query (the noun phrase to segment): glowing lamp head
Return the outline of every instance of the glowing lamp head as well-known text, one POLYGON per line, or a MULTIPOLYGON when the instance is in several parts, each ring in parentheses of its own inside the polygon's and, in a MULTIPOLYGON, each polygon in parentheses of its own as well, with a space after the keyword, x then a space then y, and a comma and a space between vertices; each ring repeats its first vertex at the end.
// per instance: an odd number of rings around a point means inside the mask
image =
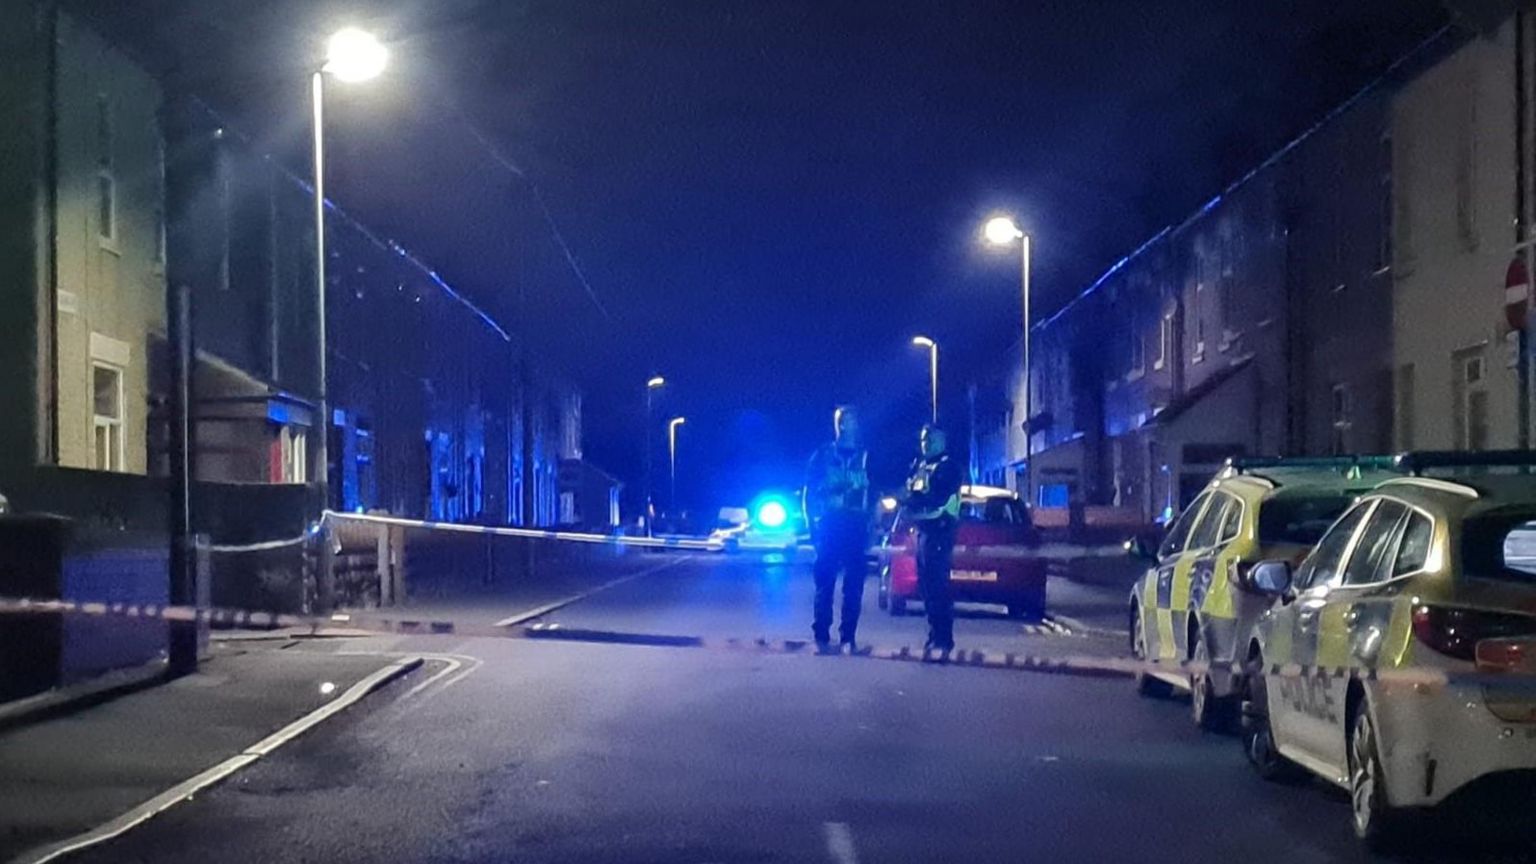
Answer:
POLYGON ((983 231, 984 236, 989 244, 1001 246, 1010 244, 1024 236, 1022 232, 1010 217, 999 216, 988 220, 985 224, 983 231))
POLYGON ((880 501, 880 506, 883 511, 888 512, 893 512, 899 507, 899 500, 893 496, 885 496, 880 501))
POLYGON ((757 521, 764 527, 770 529, 776 529, 784 527, 788 520, 788 510, 782 502, 775 500, 771 500, 762 504, 757 512, 757 521))
POLYGON ((929 337, 920 335, 913 337, 912 342, 913 345, 930 349, 935 346, 935 342, 929 337))
POLYGON ((651 378, 647 381, 647 387, 650 389, 657 389, 663 387, 666 382, 663 376, 658 375, 651 378))
POLYGON ((341 80, 348 82, 359 82, 374 78, 382 72, 387 62, 388 51, 374 36, 360 29, 349 27, 336 32, 327 43, 327 58, 323 70, 341 80))

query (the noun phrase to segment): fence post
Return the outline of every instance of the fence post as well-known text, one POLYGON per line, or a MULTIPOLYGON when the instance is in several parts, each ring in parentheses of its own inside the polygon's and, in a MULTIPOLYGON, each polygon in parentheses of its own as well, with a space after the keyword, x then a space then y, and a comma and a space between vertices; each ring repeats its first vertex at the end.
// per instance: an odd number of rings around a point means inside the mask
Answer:
POLYGON ((389 548, 389 569, 392 585, 392 595, 397 606, 403 604, 407 598, 406 582, 406 554, 405 527, 387 524, 386 529, 389 548))
POLYGON ((377 524, 375 534, 375 571, 378 582, 380 607, 394 606, 395 602, 391 563, 391 549, 389 538, 391 527, 386 524, 377 524))

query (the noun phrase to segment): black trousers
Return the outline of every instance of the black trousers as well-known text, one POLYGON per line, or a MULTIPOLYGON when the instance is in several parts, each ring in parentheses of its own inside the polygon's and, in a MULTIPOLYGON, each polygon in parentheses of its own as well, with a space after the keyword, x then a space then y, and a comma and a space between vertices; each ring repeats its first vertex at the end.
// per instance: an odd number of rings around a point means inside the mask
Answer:
POLYGON ((819 642, 830 641, 834 596, 838 574, 842 572, 842 600, 839 630, 841 642, 850 642, 854 640, 861 611, 864 581, 867 574, 866 551, 868 536, 866 521, 861 514, 834 514, 823 517, 815 536, 816 556, 813 570, 815 585, 814 615, 812 627, 814 638, 819 642))
POLYGON ((929 626, 927 645, 939 649, 953 649, 953 602, 950 590, 950 578, 955 536, 954 526, 941 526, 931 528, 919 527, 916 563, 919 589, 929 626))

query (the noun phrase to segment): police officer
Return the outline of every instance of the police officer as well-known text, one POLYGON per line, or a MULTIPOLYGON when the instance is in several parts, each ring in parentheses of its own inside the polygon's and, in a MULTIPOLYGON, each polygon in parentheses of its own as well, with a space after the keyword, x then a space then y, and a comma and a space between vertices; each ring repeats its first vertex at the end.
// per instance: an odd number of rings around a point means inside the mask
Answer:
POLYGON ((923 655, 925 660, 947 661, 953 648, 953 603, 949 589, 952 554, 959 517, 962 476, 960 467, 948 454, 945 432, 932 425, 926 425, 921 432, 921 456, 914 464, 906 488, 905 510, 907 518, 915 524, 918 533, 917 566, 919 588, 929 625, 929 632, 923 655))
POLYGON ((834 595, 839 570, 843 580, 839 649, 858 653, 855 637, 861 610, 863 588, 867 570, 865 554, 869 536, 869 483, 866 452, 863 448, 857 414, 850 408, 841 408, 835 416, 835 440, 819 448, 810 461, 804 493, 804 507, 816 550, 814 569, 815 590, 813 636, 821 653, 832 653, 830 642, 834 595))

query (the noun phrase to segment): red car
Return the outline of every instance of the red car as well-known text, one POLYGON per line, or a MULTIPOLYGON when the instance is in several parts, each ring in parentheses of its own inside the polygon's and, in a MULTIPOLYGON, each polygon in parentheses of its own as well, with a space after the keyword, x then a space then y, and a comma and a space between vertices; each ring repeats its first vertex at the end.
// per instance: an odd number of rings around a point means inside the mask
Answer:
MULTIPOLYGON (((950 582, 952 597, 957 602, 1004 605, 1012 618, 1040 618, 1046 609, 1046 560, 1038 555, 1039 535, 1033 527, 1027 507, 1009 490, 994 487, 966 486, 961 489, 961 509, 950 582)), ((898 518, 886 541, 887 562, 880 572, 879 605, 896 617, 905 614, 908 601, 921 600, 917 583, 915 527, 903 516, 898 518)))

